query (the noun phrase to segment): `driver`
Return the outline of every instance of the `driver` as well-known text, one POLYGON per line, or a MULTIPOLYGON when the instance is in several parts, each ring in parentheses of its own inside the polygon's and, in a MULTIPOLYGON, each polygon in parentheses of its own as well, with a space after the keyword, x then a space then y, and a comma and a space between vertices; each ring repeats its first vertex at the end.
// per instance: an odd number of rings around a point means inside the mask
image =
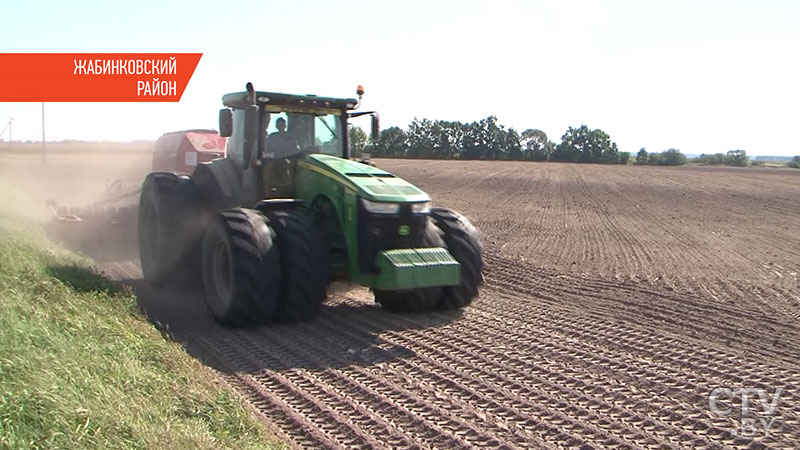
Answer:
POLYGON ((277 119, 276 124, 278 131, 269 135, 266 142, 267 150, 268 152, 273 154, 273 158, 277 159, 290 157, 300 152, 300 147, 298 142, 294 137, 294 136, 286 131, 286 120, 282 117, 277 119))

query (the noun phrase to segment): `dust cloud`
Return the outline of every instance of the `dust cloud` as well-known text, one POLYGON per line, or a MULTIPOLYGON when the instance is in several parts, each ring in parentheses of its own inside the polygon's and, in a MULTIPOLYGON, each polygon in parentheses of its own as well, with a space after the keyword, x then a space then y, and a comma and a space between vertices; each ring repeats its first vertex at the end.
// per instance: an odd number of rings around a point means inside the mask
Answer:
POLYGON ((113 144, 106 151, 93 143, 84 147, 74 144, 49 143, 47 157, 43 160, 39 144, 20 144, 10 150, 0 147, 0 189, 3 214, 25 226, 31 224, 43 226, 49 237, 74 250, 82 252, 99 261, 123 257, 135 257, 136 235, 135 208, 138 203, 137 191, 151 167, 153 144, 113 144))

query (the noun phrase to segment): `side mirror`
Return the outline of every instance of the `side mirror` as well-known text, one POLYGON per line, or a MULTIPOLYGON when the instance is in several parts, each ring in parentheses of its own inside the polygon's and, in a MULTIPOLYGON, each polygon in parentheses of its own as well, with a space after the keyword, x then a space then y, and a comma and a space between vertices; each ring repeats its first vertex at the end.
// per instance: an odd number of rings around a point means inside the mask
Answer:
POLYGON ((371 136, 373 143, 378 141, 380 138, 380 130, 379 117, 378 113, 372 114, 371 129, 371 136))
POLYGON ((247 168, 257 154, 258 148, 259 123, 258 119, 259 109, 257 105, 250 105, 244 108, 245 112, 244 122, 244 167, 247 168))
POLYGON ((230 137, 232 134, 233 123, 232 118, 232 113, 230 109, 224 108, 219 111, 219 132, 220 136, 225 137, 230 137))

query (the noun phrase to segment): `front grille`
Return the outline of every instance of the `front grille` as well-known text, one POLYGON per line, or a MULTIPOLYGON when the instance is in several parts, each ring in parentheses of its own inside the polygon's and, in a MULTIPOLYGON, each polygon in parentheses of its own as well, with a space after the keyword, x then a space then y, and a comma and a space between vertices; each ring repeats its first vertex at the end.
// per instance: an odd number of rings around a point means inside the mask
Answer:
POLYGON ((358 205, 358 234, 359 238, 358 247, 360 271, 367 273, 377 273, 378 269, 375 265, 375 257, 378 251, 405 248, 419 248, 423 246, 425 227, 429 216, 422 214, 412 214, 410 204, 402 204, 398 213, 390 215, 368 213, 359 198, 358 205), (404 236, 399 234, 398 229, 405 224, 409 227, 409 234, 404 236))

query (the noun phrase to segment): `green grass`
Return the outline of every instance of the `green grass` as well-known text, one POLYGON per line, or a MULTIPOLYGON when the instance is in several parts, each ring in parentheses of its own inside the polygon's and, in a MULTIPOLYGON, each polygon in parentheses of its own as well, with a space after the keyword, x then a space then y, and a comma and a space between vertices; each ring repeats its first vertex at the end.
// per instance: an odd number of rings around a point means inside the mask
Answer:
MULTIPOLYGON (((133 294, 93 272, 87 261, 48 243, 39 228, 34 224, 12 219, 0 204, 0 448, 84 449, 139 448, 170 449, 275 448, 279 446, 247 411, 238 399, 219 385, 210 371, 188 355, 178 344, 167 341, 138 311, 133 294)), ((0 187, 0 198, 6 204, 15 194, 0 187)))

